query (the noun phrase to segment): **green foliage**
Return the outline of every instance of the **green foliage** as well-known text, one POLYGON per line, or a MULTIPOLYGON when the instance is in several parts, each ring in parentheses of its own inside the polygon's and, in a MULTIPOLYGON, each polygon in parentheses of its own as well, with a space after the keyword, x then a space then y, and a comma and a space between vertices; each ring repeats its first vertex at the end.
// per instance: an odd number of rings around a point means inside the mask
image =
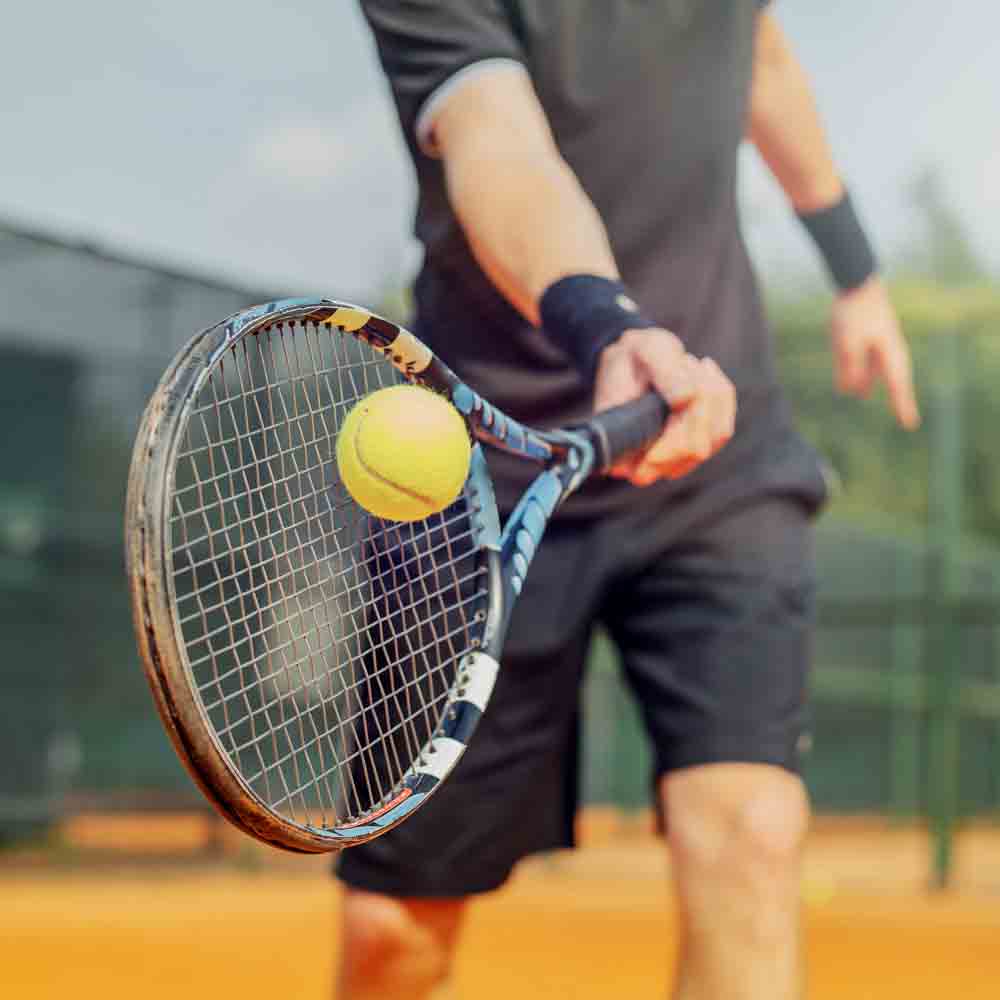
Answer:
POLYGON ((958 287, 982 281, 988 276, 963 222, 948 197, 939 171, 932 166, 919 171, 909 187, 913 210, 921 225, 922 233, 909 255, 906 265, 908 271, 943 285, 958 287))
POLYGON ((830 461, 844 486, 833 505, 833 512, 882 530, 889 520, 895 529, 919 529, 928 519, 931 499, 930 476, 948 476, 947 463, 953 460, 936 443, 942 420, 959 421, 961 480, 964 487, 963 526, 966 533, 1000 539, 1000 468, 994 432, 1000 419, 1000 288, 983 283, 955 289, 910 280, 893 286, 892 294, 913 351, 916 381, 924 415, 924 427, 912 434, 899 429, 892 420, 882 388, 868 400, 858 400, 835 393, 827 327, 830 299, 820 296, 770 302, 770 313, 776 336, 779 368, 802 431, 830 461))

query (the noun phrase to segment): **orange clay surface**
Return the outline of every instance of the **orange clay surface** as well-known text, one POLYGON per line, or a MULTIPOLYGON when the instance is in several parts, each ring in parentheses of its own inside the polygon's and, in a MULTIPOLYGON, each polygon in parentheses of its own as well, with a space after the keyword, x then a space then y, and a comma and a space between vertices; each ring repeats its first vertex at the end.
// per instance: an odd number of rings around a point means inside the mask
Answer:
MULTIPOLYGON (((258 849, 227 831, 216 842, 213 860, 204 854, 205 820, 94 818, 74 822, 60 849, 7 855, 0 862, 0 997, 165 1000, 212 998, 304 1000, 327 997, 337 942, 338 895, 323 860, 293 858, 258 849)), ((803 889, 811 1000, 944 1000, 996 1000, 1000 995, 1000 833, 972 831, 959 838, 955 889, 933 895, 923 891, 928 856, 926 838, 917 830, 894 831, 876 824, 819 826, 809 845, 803 889)), ((476 902, 470 914, 457 971, 458 996, 467 1000, 530 1000, 540 998, 663 1000, 677 939, 663 850, 642 824, 596 814, 589 818, 582 851, 527 861, 506 889, 476 902)))

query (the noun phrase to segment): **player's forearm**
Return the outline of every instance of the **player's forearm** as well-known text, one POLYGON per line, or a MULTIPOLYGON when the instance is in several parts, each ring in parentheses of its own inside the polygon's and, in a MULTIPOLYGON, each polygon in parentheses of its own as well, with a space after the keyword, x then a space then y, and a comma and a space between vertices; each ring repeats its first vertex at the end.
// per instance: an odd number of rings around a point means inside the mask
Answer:
POLYGON ((761 15, 757 35, 750 105, 749 128, 750 137, 798 213, 808 213, 823 209, 837 201, 844 191, 824 130, 810 83, 777 21, 771 15, 761 15))
MULTIPOLYGON (((595 207, 558 150, 543 109, 526 74, 512 71, 488 73, 467 82, 437 110, 424 141, 443 158, 449 199, 481 268, 522 314, 546 333, 587 380, 593 380, 606 349, 626 332, 657 326, 643 314, 620 280, 605 227, 595 207)), ((679 341, 670 341, 672 354, 683 354, 679 341)))
POLYGON ((449 197, 480 266, 507 298, 533 323, 538 323, 538 301, 543 292, 562 276, 581 273, 614 278, 619 276, 604 226, 595 208, 545 130, 522 122, 509 122, 500 114, 491 121, 469 122, 461 131, 453 128, 447 142, 445 165, 449 197))

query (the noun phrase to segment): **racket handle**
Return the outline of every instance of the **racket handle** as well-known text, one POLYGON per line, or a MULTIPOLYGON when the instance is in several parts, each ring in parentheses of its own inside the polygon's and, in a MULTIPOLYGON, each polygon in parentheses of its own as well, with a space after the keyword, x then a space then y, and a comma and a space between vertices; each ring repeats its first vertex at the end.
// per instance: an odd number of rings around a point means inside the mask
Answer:
POLYGON ((660 433, 670 414, 670 407, 666 400, 655 391, 650 391, 637 400, 604 411, 592 418, 588 425, 593 435, 596 451, 596 464, 599 469, 606 469, 627 453, 638 449, 655 439, 660 433))

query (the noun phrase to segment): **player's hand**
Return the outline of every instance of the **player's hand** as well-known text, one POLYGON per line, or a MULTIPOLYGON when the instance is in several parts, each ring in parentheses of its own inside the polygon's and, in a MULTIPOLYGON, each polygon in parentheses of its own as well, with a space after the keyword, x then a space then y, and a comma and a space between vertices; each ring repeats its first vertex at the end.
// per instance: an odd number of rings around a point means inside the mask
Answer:
POLYGON ((716 453, 732 437, 735 425, 736 395, 734 387, 715 362, 709 359, 698 359, 687 353, 678 337, 663 329, 628 330, 601 353, 595 382, 595 408, 597 412, 637 399, 650 388, 656 389, 670 404, 672 412, 660 436, 642 451, 624 459, 610 469, 609 474, 628 479, 637 486, 646 486, 662 478, 674 479, 683 476, 716 453))
POLYGON ((882 380, 887 388, 891 407, 900 426, 912 430, 920 425, 920 416, 913 385, 911 357, 895 311, 883 282, 876 275, 856 288, 839 294, 834 303, 831 319, 831 333, 834 353, 836 385, 839 391, 862 398, 867 397, 876 381, 882 380))

